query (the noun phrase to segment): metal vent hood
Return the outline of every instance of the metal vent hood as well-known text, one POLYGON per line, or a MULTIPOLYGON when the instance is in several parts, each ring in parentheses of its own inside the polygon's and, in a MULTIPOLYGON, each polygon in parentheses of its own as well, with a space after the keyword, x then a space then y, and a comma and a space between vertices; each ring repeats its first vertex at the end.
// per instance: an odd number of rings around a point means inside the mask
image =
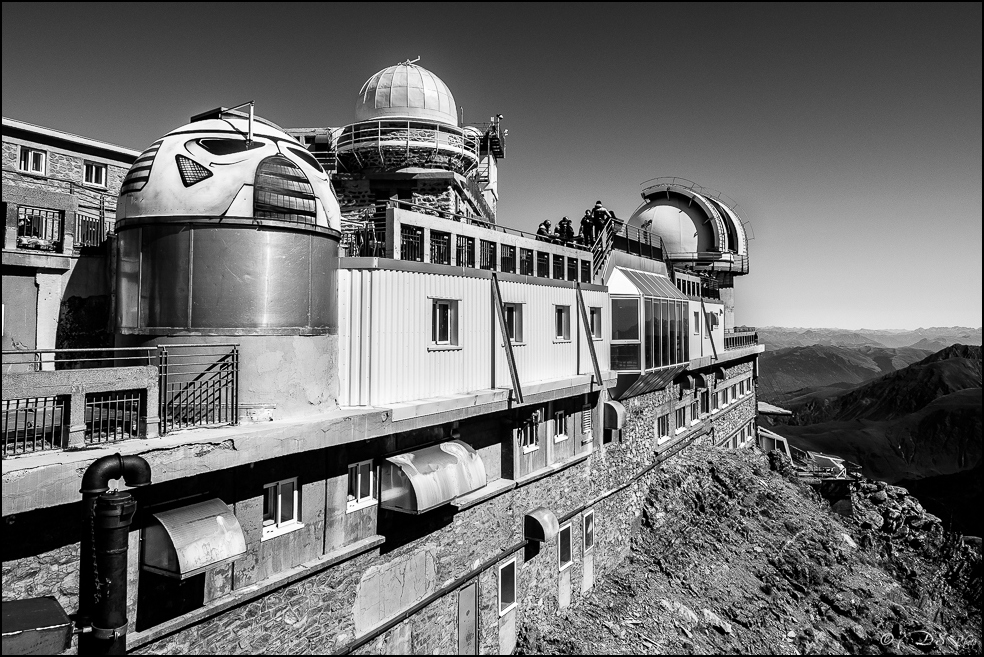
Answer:
POLYGON ((228 506, 221 500, 217 498, 171 510, 152 514, 158 522, 151 525, 144 530, 143 554, 143 568, 152 572, 183 580, 239 558, 246 553, 246 541, 239 522, 228 506))
POLYGON ((420 514, 447 503, 459 496, 484 487, 487 483, 486 469, 482 460, 472 447, 457 440, 386 458, 381 467, 381 507, 405 513, 420 514))

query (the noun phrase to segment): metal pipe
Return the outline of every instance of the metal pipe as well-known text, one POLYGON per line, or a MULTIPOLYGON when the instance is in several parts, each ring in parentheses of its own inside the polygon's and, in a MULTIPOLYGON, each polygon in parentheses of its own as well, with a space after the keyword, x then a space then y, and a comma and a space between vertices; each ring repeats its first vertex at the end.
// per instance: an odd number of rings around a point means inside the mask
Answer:
POLYGON ((84 472, 80 491, 83 496, 82 536, 80 543, 79 617, 82 625, 91 624, 94 630, 80 637, 79 654, 121 654, 125 653, 126 620, 127 556, 128 531, 137 504, 129 492, 109 492, 109 480, 122 478, 129 487, 142 487, 151 484, 151 472, 149 464, 141 456, 116 454, 97 459, 84 472))

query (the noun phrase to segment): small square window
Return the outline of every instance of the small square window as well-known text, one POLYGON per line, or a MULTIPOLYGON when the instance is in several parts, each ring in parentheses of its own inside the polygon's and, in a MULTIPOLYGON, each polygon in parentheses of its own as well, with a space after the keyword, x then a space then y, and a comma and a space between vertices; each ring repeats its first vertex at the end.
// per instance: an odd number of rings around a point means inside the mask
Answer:
POLYGON ((555 340, 562 341, 570 341, 570 306, 565 306, 557 305, 555 308, 555 340))
POLYGON ((300 510, 301 502, 297 477, 264 485, 263 507, 262 540, 302 527, 300 510))
POLYGON ((106 165, 89 162, 84 162, 84 180, 85 184, 102 187, 106 187, 107 171, 106 165))
POLYGON ((569 435, 569 422, 570 416, 563 410, 554 411, 554 442, 560 442, 568 439, 569 435))
POLYGON ((523 343, 523 304, 517 303, 505 303, 503 306, 507 333, 512 343, 523 343))
POLYGON ((372 461, 371 460, 348 465, 348 484, 347 511, 352 511, 377 504, 376 483, 376 473, 372 461))
POLYGON ((516 581, 516 559, 512 558, 498 567, 498 581, 499 615, 501 616, 513 609, 516 605, 516 594, 517 590, 516 581))
POLYGON ((591 307, 589 310, 590 331, 593 339, 598 340, 603 339, 602 326, 602 309, 599 307, 591 307))
POLYGON ((573 562, 572 539, 572 527, 570 521, 561 527, 558 536, 558 560, 559 570, 562 571, 571 566, 573 562))
POLYGON ((20 150, 19 168, 21 171, 43 175, 46 175, 46 152, 41 150, 22 146, 20 150))
POLYGON ((655 429, 657 440, 657 444, 660 444, 670 439, 670 421, 669 414, 663 414, 657 418, 655 429))
POLYGON ((432 345, 449 346, 455 346, 459 344, 458 333, 458 301, 446 299, 432 299, 432 332, 431 341, 432 345))
POLYGON ((586 511, 583 516, 583 546, 584 552, 587 552, 593 548, 594 542, 594 511, 586 511))
POLYGON ((540 410, 536 410, 530 417, 523 421, 519 429, 519 435, 520 445, 523 453, 528 453, 539 449, 539 426, 541 421, 542 415, 540 410))

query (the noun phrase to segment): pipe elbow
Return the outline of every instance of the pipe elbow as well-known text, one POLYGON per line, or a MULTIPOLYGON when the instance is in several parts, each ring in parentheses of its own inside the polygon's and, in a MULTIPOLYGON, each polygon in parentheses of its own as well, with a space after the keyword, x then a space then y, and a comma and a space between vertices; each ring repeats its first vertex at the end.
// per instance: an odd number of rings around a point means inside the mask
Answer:
POLYGON ((141 457, 133 455, 122 456, 119 453, 99 458, 88 467, 83 475, 80 493, 85 494, 100 494, 109 490, 108 483, 111 479, 117 479, 122 477, 127 485, 133 487, 145 486, 151 484, 151 469, 146 460, 141 457))

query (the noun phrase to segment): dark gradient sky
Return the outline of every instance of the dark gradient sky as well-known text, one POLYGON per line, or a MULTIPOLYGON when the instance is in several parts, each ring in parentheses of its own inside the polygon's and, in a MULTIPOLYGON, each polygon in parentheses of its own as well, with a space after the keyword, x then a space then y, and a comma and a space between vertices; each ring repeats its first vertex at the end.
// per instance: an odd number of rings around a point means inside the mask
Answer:
POLYGON ((353 121, 355 97, 362 83, 377 70, 415 56, 448 84, 468 123, 502 112, 510 133, 500 173, 500 223, 531 231, 542 218, 578 215, 598 198, 626 219, 640 202, 640 183, 656 176, 679 175, 720 190, 738 200, 752 226, 751 274, 737 281, 737 321, 757 325, 905 328, 982 324, 982 68, 981 5, 532 5, 147 5, 3 5, 3 115, 140 149, 200 111, 255 99, 258 113, 284 126, 337 126, 353 121))

